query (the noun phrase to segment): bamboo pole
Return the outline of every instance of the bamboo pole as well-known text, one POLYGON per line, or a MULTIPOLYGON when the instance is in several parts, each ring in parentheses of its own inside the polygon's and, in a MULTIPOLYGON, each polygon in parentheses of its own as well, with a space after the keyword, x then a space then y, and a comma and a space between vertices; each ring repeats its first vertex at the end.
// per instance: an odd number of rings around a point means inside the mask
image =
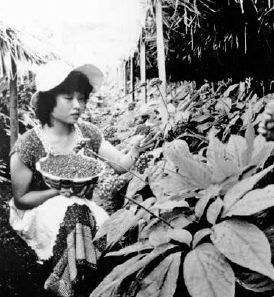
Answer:
POLYGON ((160 101, 160 109, 161 117, 164 123, 166 121, 168 117, 168 113, 166 109, 166 76, 165 55, 164 37, 163 32, 163 25, 162 4, 162 0, 156 0, 156 18, 157 40, 157 57, 158 63, 159 79, 163 82, 160 86, 160 92, 161 90, 163 100, 160 101), (165 102, 162 101, 164 100, 165 102))
POLYGON ((140 70, 141 84, 144 84, 143 88, 142 86, 142 90, 141 97, 143 102, 147 103, 147 95, 146 80, 146 48, 145 39, 143 35, 140 42, 140 70))
POLYGON ((11 69, 10 86, 9 84, 10 90, 10 147, 12 148, 18 137, 19 128, 18 119, 18 108, 17 87, 17 67, 15 62, 13 58, 11 58, 11 69))
POLYGON ((130 59, 130 87, 131 97, 131 101, 134 102, 135 100, 134 84, 134 57, 133 55, 130 59))

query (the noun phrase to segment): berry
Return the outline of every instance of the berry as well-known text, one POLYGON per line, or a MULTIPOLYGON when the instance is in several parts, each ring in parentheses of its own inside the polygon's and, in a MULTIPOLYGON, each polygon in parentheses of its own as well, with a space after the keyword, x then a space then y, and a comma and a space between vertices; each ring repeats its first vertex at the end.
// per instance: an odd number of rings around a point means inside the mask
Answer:
POLYGON ((134 134, 137 135, 147 135, 149 134, 151 129, 150 130, 150 126, 147 126, 143 124, 141 125, 139 125, 137 126, 134 134))
POLYGON ((113 169, 110 169, 101 177, 98 183, 99 194, 100 198, 105 199, 107 199, 111 197, 113 193, 118 191, 124 187, 126 183, 126 180, 122 177, 115 173, 113 169))
POLYGON ((117 131, 117 128, 112 126, 107 126, 103 131, 104 138, 107 140, 114 138, 115 138, 115 135, 117 131))
POLYGON ((141 174, 143 174, 144 173, 146 168, 148 168, 149 163, 153 157, 152 155, 146 153, 142 153, 144 154, 141 154, 135 164, 136 170, 141 174))
POLYGON ((84 158, 80 155, 72 154, 65 155, 51 155, 40 163, 41 169, 43 171, 59 177, 69 179, 90 177, 98 175, 102 169, 99 163, 95 159, 89 158, 84 158))

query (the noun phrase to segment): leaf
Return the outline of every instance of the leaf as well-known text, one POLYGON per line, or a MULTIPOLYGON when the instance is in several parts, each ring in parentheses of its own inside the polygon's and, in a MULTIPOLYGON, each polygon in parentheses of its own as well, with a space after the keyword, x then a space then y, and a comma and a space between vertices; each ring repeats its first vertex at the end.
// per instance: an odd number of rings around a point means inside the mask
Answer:
POLYGON ((259 135, 255 138, 254 143, 254 149, 252 153, 250 164, 252 165, 256 165, 258 167, 263 167, 263 166, 266 161, 270 156, 274 148, 274 142, 272 141, 267 142, 263 136, 261 135, 259 135))
POLYGON ((245 156, 247 148, 247 144, 245 138, 237 135, 231 135, 227 144, 226 149, 227 152, 236 163, 236 164, 239 169, 239 170, 245 166, 245 156))
POLYGON ((244 161, 246 167, 249 163, 250 163, 253 149, 254 149, 254 147, 255 133, 253 125, 251 123, 247 126, 245 134, 245 138, 247 145, 246 151, 244 155, 244 161))
POLYGON ((172 240, 176 241, 180 243, 187 244, 189 247, 192 241, 192 236, 190 232, 186 230, 182 229, 170 229, 172 230, 168 230, 168 237, 172 240))
MULTIPOLYGON (((128 210, 124 209, 119 210, 115 213, 106 221, 104 223, 98 231, 95 236, 94 240, 97 240, 102 237, 106 235, 107 237, 107 247, 111 246, 118 242, 130 229, 138 225, 138 222, 143 218, 147 218, 145 217, 151 215, 145 210, 141 208, 135 214, 135 209, 133 208, 128 210)), ((155 199, 156 198, 152 197, 140 204, 148 209, 155 203, 155 199)))
POLYGON ((115 267, 103 280, 95 290, 91 293, 90 297, 101 297, 118 296, 116 295, 110 295, 112 294, 116 294, 120 289, 125 287, 124 282, 127 282, 127 278, 133 275, 145 267, 150 263, 156 259, 161 258, 167 253, 171 253, 175 245, 169 244, 165 244, 167 245, 162 245, 156 248, 148 254, 144 255, 140 254, 128 260, 122 264, 115 267))
POLYGON ((221 198, 218 197, 214 202, 212 202, 208 208, 207 213, 207 220, 210 224, 214 225, 215 224, 218 217, 221 211, 223 206, 223 202, 221 198))
POLYGON ((184 262, 184 278, 187 289, 192 297, 199 297, 204 296, 211 297, 234 297, 235 287, 235 277, 232 269, 222 254, 210 243, 205 243, 200 245, 186 255, 184 262))
POLYGON ((154 206, 154 208, 162 210, 167 210, 165 211, 173 210, 175 208, 180 208, 189 207, 189 204, 185 201, 181 199, 181 201, 171 201, 169 200, 162 203, 156 203, 154 206))
POLYGON ((204 188, 208 187, 211 182, 210 175, 211 177, 211 173, 207 165, 193 158, 192 154, 190 154, 188 146, 186 142, 182 140, 175 140, 166 144, 164 147, 164 156, 172 162, 178 167, 180 175, 184 177, 189 185, 192 185, 193 187, 204 188))
POLYGON ((231 110, 232 102, 231 98, 227 97, 223 97, 225 98, 219 98, 215 106, 216 111, 225 112, 227 114, 229 114, 230 110, 231 110))
POLYGON ((153 248, 149 242, 147 241, 143 242, 138 242, 134 244, 121 249, 117 251, 107 253, 106 256, 116 256, 127 255, 133 253, 139 252, 151 249, 153 248))
POLYGON ((212 227, 213 231, 211 238, 212 241, 218 250, 223 254, 231 261, 237 264, 263 274, 274 280, 274 269, 271 263, 271 252, 269 243, 265 235, 259 228, 252 224, 233 219, 230 220, 224 221, 212 227))
POLYGON ((227 191, 227 192, 224 197, 224 209, 223 213, 225 213, 239 200, 248 192, 252 190, 257 183, 267 174, 274 168, 274 164, 270 166, 258 173, 239 182, 227 191))
POLYGON ((140 289, 136 297, 173 297, 177 286, 177 281, 179 274, 179 270, 181 262, 181 252, 177 252, 168 256, 161 262, 157 266, 154 270, 145 277, 141 284, 140 289))
MULTIPOLYGON (((118 230, 120 227, 121 222, 123 222, 125 218, 127 218, 129 215, 128 216, 129 210, 121 209, 115 213, 107 220, 102 225, 97 232, 95 237, 94 240, 96 240, 108 234, 113 227, 113 226, 117 226, 118 230)), ((130 211, 131 213, 131 217, 134 216, 134 212, 132 211, 130 211)))
POLYGON ((133 177, 129 183, 127 189, 126 196, 131 198, 132 197, 139 191, 143 189, 146 185, 146 182, 142 181, 142 178, 144 181, 144 179, 141 175, 140 178, 134 176, 133 177))
POLYGON ((215 137, 210 135, 210 139, 209 144, 207 150, 207 162, 208 166, 211 170, 212 174, 211 181, 212 179, 212 183, 221 183, 226 178, 231 176, 236 173, 238 173, 238 168, 236 162, 232 159, 231 155, 228 155, 226 151, 226 145, 224 144, 215 137))
POLYGON ((156 247, 166 243, 170 242, 170 237, 169 237, 167 232, 163 230, 155 230, 157 231, 152 231, 149 235, 149 242, 152 246, 156 247))
POLYGON ((219 195, 220 187, 217 185, 211 185, 209 188, 202 192, 202 195, 197 203, 196 202, 195 209, 195 214, 197 218, 201 218, 210 200, 219 195))
POLYGON ((124 275, 125 271, 129 270, 129 269, 137 264, 139 260, 145 257, 145 255, 139 254, 120 265, 116 266, 104 279, 96 288, 90 295, 90 297, 106 297, 113 296, 113 294, 117 288, 124 275))
POLYGON ((177 139, 170 142, 168 142, 164 144, 163 149, 164 157, 174 163, 177 167, 182 169, 183 164, 181 164, 181 156, 191 157, 191 153, 190 153, 188 145, 184 140, 177 139))
POLYGON ((247 216, 252 215, 258 212, 266 209, 270 207, 274 206, 274 185, 269 185, 262 189, 257 189, 249 192, 230 208, 227 213, 223 214, 223 217, 238 216, 247 216))
POLYGON ((169 172, 168 175, 164 175, 163 169, 159 168, 155 168, 155 171, 150 174, 148 178, 149 184, 150 187, 153 193, 157 198, 158 203, 159 202, 165 201, 167 200, 167 196, 171 196, 178 195, 181 193, 183 193, 193 189, 192 185, 188 184, 184 177, 177 173, 169 172))
POLYGON ((208 228, 203 228, 205 229, 202 229, 198 231, 194 234, 192 244, 193 248, 195 248, 200 241, 205 237, 211 234, 212 232, 212 230, 208 228))
POLYGON ((234 90, 238 88, 239 88, 239 84, 232 84, 234 85, 230 85, 228 88, 223 94, 224 97, 229 97, 234 90))

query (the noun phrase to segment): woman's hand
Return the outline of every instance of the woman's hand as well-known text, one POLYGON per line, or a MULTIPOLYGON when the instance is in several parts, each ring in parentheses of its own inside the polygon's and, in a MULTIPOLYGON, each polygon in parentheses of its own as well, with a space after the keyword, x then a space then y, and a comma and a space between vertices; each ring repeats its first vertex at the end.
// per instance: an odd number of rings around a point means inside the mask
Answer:
POLYGON ((152 147, 153 147, 154 137, 153 133, 146 135, 148 136, 141 135, 137 138, 135 144, 133 145, 133 149, 140 154, 140 153, 145 151, 152 147))
POLYGON ((90 184, 83 187, 82 191, 76 194, 74 192, 72 188, 61 188, 61 191, 60 189, 59 194, 69 198, 69 197, 74 196, 81 197, 79 198, 87 197, 91 194, 94 187, 94 184, 90 184))
POLYGON ((71 188, 62 188, 59 190, 59 194, 66 197, 69 197, 73 195, 73 189, 71 188))
POLYGON ((259 125, 258 132, 263 135, 266 139, 268 141, 274 140, 274 102, 269 102, 266 106, 264 111, 262 115, 262 119, 259 125))

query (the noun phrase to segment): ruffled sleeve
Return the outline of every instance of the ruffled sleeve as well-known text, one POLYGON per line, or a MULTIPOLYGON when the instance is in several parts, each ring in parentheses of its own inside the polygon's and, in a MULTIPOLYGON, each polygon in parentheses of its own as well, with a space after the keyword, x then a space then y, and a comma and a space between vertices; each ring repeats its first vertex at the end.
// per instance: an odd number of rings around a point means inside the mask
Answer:
POLYGON ((44 154, 42 145, 34 130, 35 129, 31 129, 26 132, 20 136, 16 142, 11 150, 10 155, 10 156, 15 153, 18 153, 19 157, 24 164, 33 171, 35 170, 35 164, 44 154))

